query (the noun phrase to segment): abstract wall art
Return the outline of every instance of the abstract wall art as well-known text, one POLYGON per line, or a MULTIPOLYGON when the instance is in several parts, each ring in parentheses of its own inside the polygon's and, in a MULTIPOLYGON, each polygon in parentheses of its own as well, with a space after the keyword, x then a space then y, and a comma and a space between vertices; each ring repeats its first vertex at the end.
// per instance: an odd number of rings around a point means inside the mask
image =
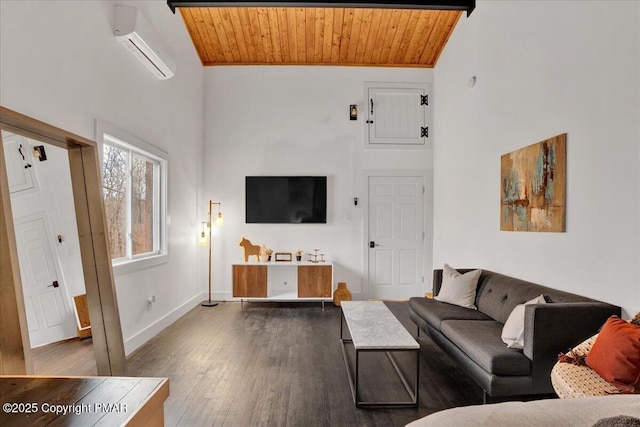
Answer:
POLYGON ((566 145, 566 133, 557 136, 503 155, 501 159, 501 211, 500 230, 505 231, 565 232, 566 145))

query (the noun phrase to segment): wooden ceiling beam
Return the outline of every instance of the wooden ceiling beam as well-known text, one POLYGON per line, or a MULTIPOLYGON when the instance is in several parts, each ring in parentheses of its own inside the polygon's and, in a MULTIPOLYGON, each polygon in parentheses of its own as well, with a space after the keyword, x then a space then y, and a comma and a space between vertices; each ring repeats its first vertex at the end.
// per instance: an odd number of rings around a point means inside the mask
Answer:
POLYGON ((353 0, 349 1, 339 0, 310 1, 308 2, 296 0, 280 0, 275 2, 248 0, 225 1, 223 0, 167 0, 167 4, 174 14, 176 8, 201 7, 317 7, 324 8, 328 7, 347 8, 380 8, 403 9, 448 10, 466 11, 468 17, 475 8, 476 0, 402 0, 398 1, 386 0, 353 0))

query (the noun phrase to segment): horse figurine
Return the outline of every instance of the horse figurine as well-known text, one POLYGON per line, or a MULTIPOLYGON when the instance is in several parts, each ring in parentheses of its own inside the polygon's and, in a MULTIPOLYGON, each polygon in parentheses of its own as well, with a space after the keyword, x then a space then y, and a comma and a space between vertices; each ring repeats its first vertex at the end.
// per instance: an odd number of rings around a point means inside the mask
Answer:
POLYGON ((260 246, 254 245, 246 238, 242 237, 239 244, 243 249, 244 257, 244 261, 248 263, 249 256, 254 255, 259 262, 260 250, 260 246))

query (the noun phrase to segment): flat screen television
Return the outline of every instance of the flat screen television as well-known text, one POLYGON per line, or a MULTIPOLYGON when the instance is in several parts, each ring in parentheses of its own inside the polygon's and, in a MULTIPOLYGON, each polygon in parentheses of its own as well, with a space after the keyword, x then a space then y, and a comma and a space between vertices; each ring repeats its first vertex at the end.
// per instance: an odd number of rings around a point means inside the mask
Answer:
POLYGON ((327 201, 327 176, 246 176, 246 223, 261 223, 265 224, 286 223, 326 223, 327 201))

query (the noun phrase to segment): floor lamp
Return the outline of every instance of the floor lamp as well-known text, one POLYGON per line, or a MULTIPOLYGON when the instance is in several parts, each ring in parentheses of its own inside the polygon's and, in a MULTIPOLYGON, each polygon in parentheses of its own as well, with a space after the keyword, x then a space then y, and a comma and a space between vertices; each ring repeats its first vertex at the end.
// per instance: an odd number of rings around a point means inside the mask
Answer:
POLYGON ((218 205, 218 212, 215 224, 219 227, 223 225, 224 220, 221 211, 221 202, 213 202, 209 200, 208 221, 202 223, 202 229, 199 240, 200 246, 204 246, 208 245, 208 300, 201 303, 201 305, 207 307, 212 307, 218 305, 218 302, 212 301, 211 297, 212 295, 212 230, 212 215, 213 205, 218 205), (205 228, 208 228, 208 237, 205 233, 205 228))

